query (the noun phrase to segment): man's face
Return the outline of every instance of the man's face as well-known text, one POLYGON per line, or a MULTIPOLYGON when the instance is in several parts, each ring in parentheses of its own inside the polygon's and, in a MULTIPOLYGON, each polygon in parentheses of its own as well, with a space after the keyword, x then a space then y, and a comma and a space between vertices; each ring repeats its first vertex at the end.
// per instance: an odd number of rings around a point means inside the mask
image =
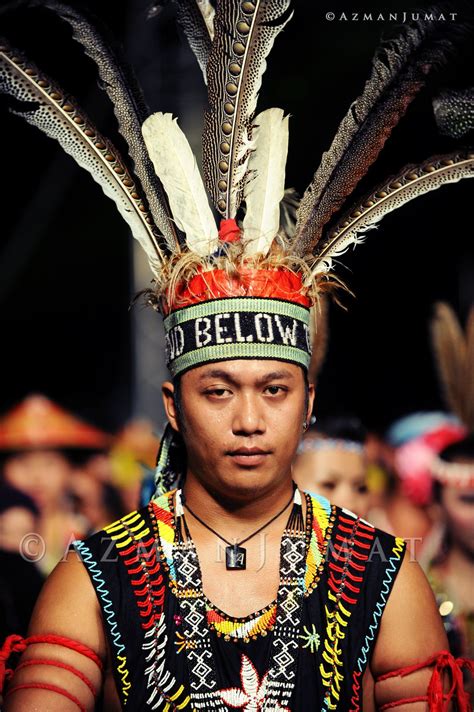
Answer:
POLYGON ((296 365, 270 360, 233 360, 205 365, 186 372, 181 378, 181 395, 183 422, 179 424, 171 396, 172 388, 170 383, 164 386, 165 404, 172 426, 181 431, 186 444, 188 460, 188 473, 195 477, 209 490, 229 499, 246 500, 255 495, 262 495, 290 476, 292 461, 302 433, 304 421, 309 417, 313 399, 313 390, 310 386, 308 413, 306 409, 306 392, 302 370, 296 365))

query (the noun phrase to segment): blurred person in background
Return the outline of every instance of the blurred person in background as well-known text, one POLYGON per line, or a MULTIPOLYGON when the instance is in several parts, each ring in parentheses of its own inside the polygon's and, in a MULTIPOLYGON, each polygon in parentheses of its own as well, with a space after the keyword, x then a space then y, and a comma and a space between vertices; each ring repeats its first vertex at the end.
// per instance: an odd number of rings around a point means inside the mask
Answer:
POLYGON ((83 533, 80 523, 74 513, 70 495, 75 453, 79 451, 83 454, 97 452, 107 445, 107 437, 101 432, 76 418, 42 395, 31 395, 0 419, 1 478, 4 483, 16 488, 32 498, 39 512, 37 531, 44 541, 43 554, 38 564, 44 573, 49 573, 55 565, 64 555, 72 539, 83 533))
POLYGON ((138 418, 127 423, 114 439, 109 455, 112 481, 119 491, 126 510, 130 511, 149 502, 155 487, 154 479, 156 462, 161 440, 155 435, 153 424, 147 420, 138 418), (141 492, 142 492, 145 500, 141 501, 141 492))
POLYGON ((431 507, 432 497, 432 487, 430 470, 432 459, 445 446, 462 436, 466 431, 456 417, 440 411, 412 413, 397 420, 389 428, 383 441, 373 439, 369 448, 370 457, 382 467, 387 476, 385 491, 374 508, 370 512, 370 518, 376 525, 405 538, 409 543, 412 555, 417 558, 428 545, 437 521, 436 516, 431 507))
POLYGON ((16 489, 7 485, 0 485, 0 641, 11 633, 26 634, 33 608, 42 586, 44 578, 34 562, 37 544, 34 538, 38 528, 39 518, 39 509, 31 497, 16 489))
POLYGON ((474 599, 473 594, 474 572, 474 434, 472 433, 447 447, 433 460, 432 469, 434 484, 434 499, 439 508, 443 531, 438 550, 427 564, 427 574, 437 598, 440 613, 443 618, 451 650, 456 655, 474 659, 474 599))
POLYGON ((113 483, 113 470, 108 453, 90 454, 78 452, 73 456, 73 471, 70 483, 69 490, 74 512, 78 518, 81 530, 89 535, 97 531, 109 523, 123 516, 126 512, 119 489, 113 483))
POLYGON ((366 517, 370 503, 370 495, 367 482, 367 461, 365 447, 367 432, 361 422, 353 417, 335 416, 311 425, 300 444, 294 466, 294 478, 301 489, 325 496, 340 507, 350 510, 362 517, 366 517))
MULTIPOLYGON (((456 314, 448 304, 437 303, 431 325, 432 344, 445 401, 464 427, 464 433, 449 444, 432 460, 431 469, 434 485, 434 500, 439 509, 442 535, 437 538, 437 550, 431 545, 425 565, 430 581, 435 592, 453 653, 474 659, 474 610, 473 593, 474 571, 474 306, 470 307, 464 331, 456 314)), ((470 692, 474 693, 474 686, 471 679, 470 692)))

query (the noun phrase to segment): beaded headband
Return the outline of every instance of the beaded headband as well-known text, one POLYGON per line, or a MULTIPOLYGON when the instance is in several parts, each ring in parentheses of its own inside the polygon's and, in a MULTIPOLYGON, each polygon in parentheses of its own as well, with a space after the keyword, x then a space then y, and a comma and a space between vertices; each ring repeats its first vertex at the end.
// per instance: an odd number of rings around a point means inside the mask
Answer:
POLYGON ((474 488, 474 464, 449 462, 444 460, 439 457, 435 457, 431 464, 431 473, 434 479, 446 485, 452 485, 456 487, 474 488))
POLYGON ((173 377, 199 364, 231 359, 268 358, 292 362, 307 369, 310 361, 311 348, 309 300, 302 294, 302 286, 300 276, 284 271, 246 270, 240 274, 238 280, 231 280, 226 273, 219 271, 199 274, 190 280, 175 299, 179 300, 180 308, 171 310, 164 320, 167 364, 173 377), (242 296, 232 295, 239 292, 245 292, 242 296))
POLYGON ((298 454, 300 454, 317 451, 336 450, 340 450, 360 454, 365 454, 365 448, 363 444, 359 442, 350 440, 332 438, 316 437, 318 438, 306 437, 301 442, 298 448, 298 454))

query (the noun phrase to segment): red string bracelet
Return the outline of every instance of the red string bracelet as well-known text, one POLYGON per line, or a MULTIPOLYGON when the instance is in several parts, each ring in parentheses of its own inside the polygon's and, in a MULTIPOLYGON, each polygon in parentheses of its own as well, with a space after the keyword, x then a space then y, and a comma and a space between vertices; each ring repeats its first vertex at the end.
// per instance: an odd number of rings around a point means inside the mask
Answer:
POLYGON ((103 665, 101 660, 97 654, 87 646, 75 640, 62 636, 51 634, 45 635, 37 635, 26 638, 16 635, 9 636, 5 641, 0 651, 0 691, 2 690, 5 682, 13 674, 13 670, 6 667, 9 657, 14 653, 23 653, 29 645, 42 643, 59 645, 72 650, 86 657, 96 664, 101 672, 103 671, 103 665))
POLYGON ((67 670, 73 674, 86 684, 94 697, 96 696, 96 692, 91 682, 82 672, 71 666, 65 663, 48 659, 36 659, 34 658, 20 663, 16 668, 15 672, 18 672, 20 669, 37 665, 47 665, 67 670))
POLYGON ((48 683, 38 683, 30 682, 32 683, 27 683, 15 685, 8 690, 5 696, 5 698, 18 690, 25 689, 40 689, 45 690, 59 694, 76 704, 80 711, 81 712, 87 712, 86 707, 82 704, 80 700, 66 690, 64 689, 48 683))
POLYGON ((431 712, 444 712, 445 708, 444 702, 456 701, 458 712, 469 712, 469 696, 464 689, 462 670, 465 666, 472 674, 474 670, 474 662, 465 658, 455 659, 449 651, 443 650, 433 655, 423 662, 404 667, 379 676, 375 681, 378 682, 398 676, 403 677, 423 668, 434 665, 433 671, 427 691, 428 695, 402 699, 388 703, 380 708, 381 712, 405 704, 420 701, 427 701, 431 712), (443 673, 448 670, 451 672, 452 678, 451 688, 447 693, 443 693, 443 673))

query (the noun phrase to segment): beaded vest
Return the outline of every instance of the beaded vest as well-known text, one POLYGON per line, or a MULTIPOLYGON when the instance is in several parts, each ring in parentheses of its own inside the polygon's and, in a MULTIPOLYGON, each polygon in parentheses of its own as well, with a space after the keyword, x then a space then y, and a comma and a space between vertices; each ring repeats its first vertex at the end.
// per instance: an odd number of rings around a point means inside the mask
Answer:
POLYGON ((362 707, 362 677, 369 659, 383 611, 404 555, 404 541, 380 531, 350 512, 331 505, 324 497, 306 494, 306 549, 302 606, 278 611, 277 600, 246 618, 232 618, 214 606, 203 594, 199 566, 186 561, 186 569, 176 576, 174 492, 168 492, 139 511, 133 512, 86 540, 74 544, 90 576, 99 600, 112 658, 114 676, 123 710, 217 710, 239 709, 257 712, 289 710, 296 712, 315 710, 359 711, 362 707), (295 626, 291 639, 275 639, 279 630, 277 616, 283 616, 295 626), (271 654, 275 669, 269 670, 271 654), (187 583, 177 587, 177 578, 187 583), (273 687, 268 680, 273 674, 273 687))

